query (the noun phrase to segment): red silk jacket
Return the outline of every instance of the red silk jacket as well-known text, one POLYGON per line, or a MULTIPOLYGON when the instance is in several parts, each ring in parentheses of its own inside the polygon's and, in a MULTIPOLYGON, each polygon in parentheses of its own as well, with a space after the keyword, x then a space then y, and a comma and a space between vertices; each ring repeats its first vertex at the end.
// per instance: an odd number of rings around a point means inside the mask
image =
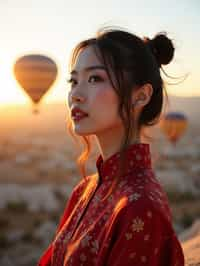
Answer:
POLYGON ((171 213, 166 195, 155 176, 151 166, 150 145, 146 143, 130 144, 127 150, 126 170, 122 176, 115 192, 104 201, 100 201, 107 193, 119 167, 119 153, 116 153, 103 162, 101 154, 97 159, 96 164, 97 170, 97 174, 84 178, 77 184, 73 190, 63 214, 56 232, 54 239, 38 262, 38 266, 150 266, 184 266, 184 255, 180 244, 172 226, 172 220, 171 213))

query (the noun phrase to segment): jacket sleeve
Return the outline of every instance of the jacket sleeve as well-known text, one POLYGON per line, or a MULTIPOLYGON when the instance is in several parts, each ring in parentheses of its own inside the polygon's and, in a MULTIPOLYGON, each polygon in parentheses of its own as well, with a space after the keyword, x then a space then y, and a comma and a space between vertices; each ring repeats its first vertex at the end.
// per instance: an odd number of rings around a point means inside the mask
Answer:
POLYGON ((135 206, 133 205, 126 208, 119 220, 117 225, 118 229, 113 231, 115 233, 112 237, 111 245, 105 265, 110 266, 180 266, 184 266, 184 258, 180 244, 169 222, 157 211, 152 208, 148 208, 140 206, 135 206))

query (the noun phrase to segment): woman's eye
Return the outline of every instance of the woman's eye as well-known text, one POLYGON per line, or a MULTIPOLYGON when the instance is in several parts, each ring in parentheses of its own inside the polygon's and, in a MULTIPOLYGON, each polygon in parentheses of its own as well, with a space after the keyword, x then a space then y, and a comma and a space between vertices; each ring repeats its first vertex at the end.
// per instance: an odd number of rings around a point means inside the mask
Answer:
POLYGON ((93 82, 98 81, 102 81, 102 78, 101 77, 96 75, 92 75, 91 77, 90 75, 89 82, 92 82, 95 81, 93 82))
POLYGON ((71 84, 72 86, 76 84, 78 82, 73 78, 69 78, 71 79, 67 80, 67 83, 71 84))
MULTIPOLYGON (((93 76, 90 76, 88 81, 91 82, 96 82, 104 80, 99 76, 95 75, 91 75, 93 76)), ((78 81, 73 78, 69 78, 71 79, 67 80, 67 83, 71 84, 72 87, 76 85, 77 85, 78 81)))

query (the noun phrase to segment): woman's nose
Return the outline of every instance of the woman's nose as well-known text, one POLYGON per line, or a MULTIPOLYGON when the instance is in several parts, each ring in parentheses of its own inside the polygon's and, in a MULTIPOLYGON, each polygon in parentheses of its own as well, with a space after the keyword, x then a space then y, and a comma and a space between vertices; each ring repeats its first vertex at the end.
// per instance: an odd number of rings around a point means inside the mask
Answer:
POLYGON ((72 102, 83 102, 84 101, 84 97, 80 95, 76 95, 78 94, 74 95, 76 94, 73 95, 71 96, 72 102))

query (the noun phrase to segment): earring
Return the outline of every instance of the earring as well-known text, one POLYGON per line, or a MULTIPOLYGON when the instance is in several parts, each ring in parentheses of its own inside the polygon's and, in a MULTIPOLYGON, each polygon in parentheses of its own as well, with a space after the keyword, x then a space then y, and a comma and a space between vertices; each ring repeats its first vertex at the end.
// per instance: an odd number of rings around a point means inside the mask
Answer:
POLYGON ((132 105, 133 107, 141 104, 145 101, 146 97, 144 94, 142 95, 137 99, 136 98, 135 103, 132 103, 132 105))
POLYGON ((141 104, 142 102, 143 104, 143 100, 136 100, 133 104, 132 102, 132 107, 134 107, 141 104))

